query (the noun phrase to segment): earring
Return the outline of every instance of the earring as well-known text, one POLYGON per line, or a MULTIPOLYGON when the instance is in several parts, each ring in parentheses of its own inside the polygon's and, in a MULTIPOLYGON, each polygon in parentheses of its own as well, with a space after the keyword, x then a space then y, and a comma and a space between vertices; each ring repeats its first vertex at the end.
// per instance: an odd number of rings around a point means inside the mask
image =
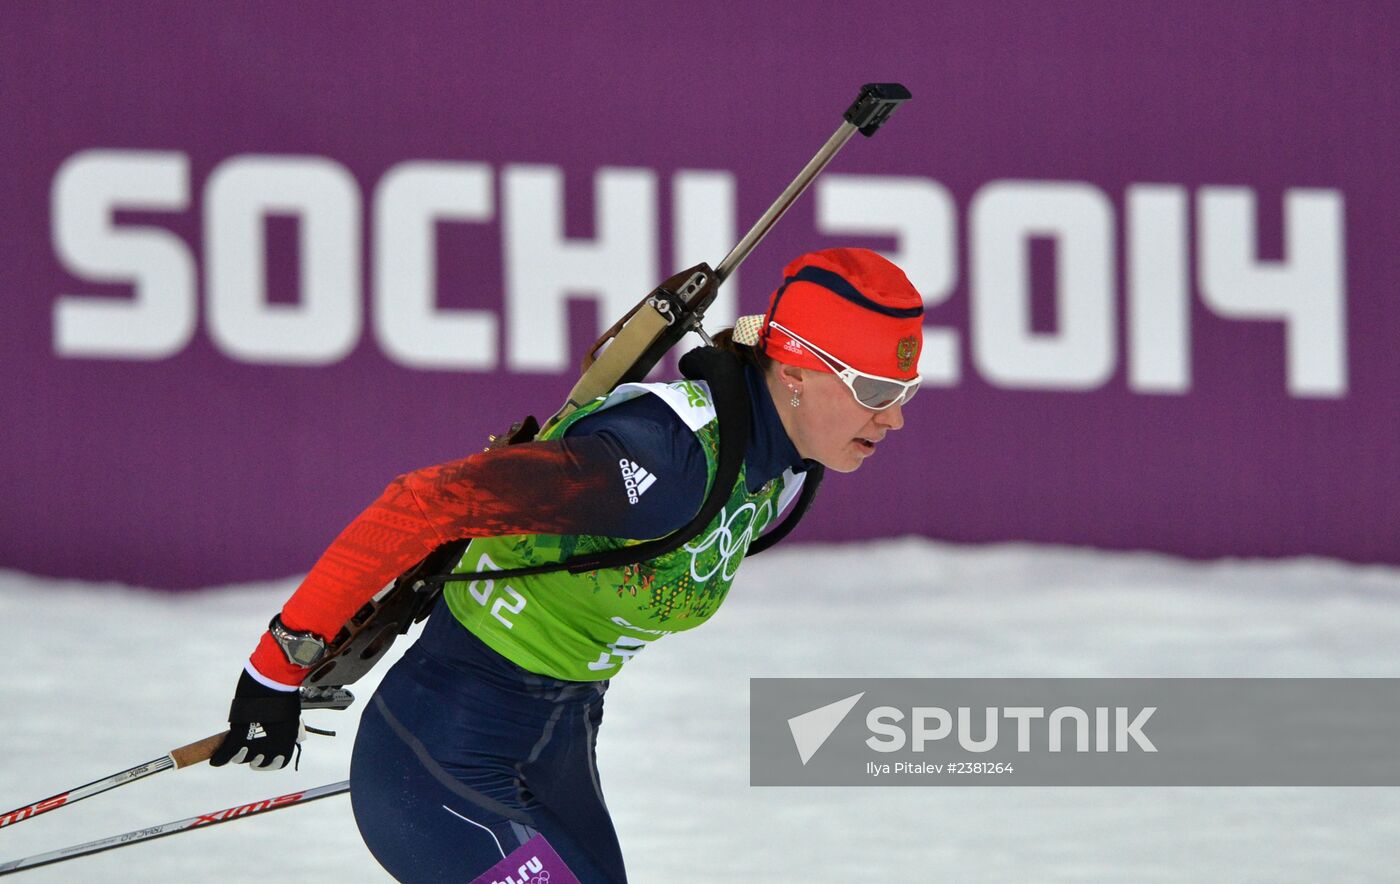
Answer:
POLYGON ((801 401, 800 394, 795 387, 790 385, 789 388, 792 394, 790 401, 791 407, 798 407, 801 401))

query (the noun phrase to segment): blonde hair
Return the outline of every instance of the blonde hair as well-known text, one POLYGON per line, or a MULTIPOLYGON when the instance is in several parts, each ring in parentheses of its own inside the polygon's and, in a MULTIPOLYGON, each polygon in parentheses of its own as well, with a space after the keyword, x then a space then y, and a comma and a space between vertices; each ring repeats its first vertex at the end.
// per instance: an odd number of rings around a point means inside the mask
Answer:
POLYGON ((756 347, 738 343, 733 340, 734 328, 726 328, 711 337, 716 348, 732 353, 737 356, 742 363, 754 366, 766 374, 770 366, 774 361, 765 353, 756 347))

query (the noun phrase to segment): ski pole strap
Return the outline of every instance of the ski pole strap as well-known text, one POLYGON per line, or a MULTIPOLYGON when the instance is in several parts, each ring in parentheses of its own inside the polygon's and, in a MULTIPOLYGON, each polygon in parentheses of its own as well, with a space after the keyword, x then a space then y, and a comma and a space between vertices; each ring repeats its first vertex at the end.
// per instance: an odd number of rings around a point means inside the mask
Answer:
POLYGON ((235 698, 230 705, 229 721, 252 721, 269 723, 287 721, 299 717, 299 710, 293 715, 286 700, 271 698, 235 698))

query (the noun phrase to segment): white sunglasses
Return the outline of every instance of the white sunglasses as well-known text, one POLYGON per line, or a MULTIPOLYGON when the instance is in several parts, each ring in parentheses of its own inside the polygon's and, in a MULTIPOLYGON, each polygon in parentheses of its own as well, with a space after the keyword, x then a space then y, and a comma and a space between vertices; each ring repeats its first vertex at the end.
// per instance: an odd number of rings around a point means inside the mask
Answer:
POLYGON ((768 328, 775 329, 809 350, 830 369, 851 390, 858 404, 875 411, 881 411, 912 400, 921 383, 921 376, 916 375, 913 379, 904 381, 866 373, 853 368, 776 322, 769 322, 768 328))

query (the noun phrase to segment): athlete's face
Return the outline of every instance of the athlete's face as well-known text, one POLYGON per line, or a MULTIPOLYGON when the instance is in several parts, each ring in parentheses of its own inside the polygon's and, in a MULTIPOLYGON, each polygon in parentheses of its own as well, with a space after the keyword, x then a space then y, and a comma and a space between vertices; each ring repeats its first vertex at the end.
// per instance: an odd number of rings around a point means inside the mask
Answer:
POLYGON ((834 374, 779 364, 769 373, 769 388, 783 424, 800 455, 818 462, 832 470, 844 473, 854 472, 873 453, 888 433, 903 427, 902 403, 881 411, 874 411, 859 404, 850 389, 834 374), (794 392, 800 400, 799 406, 790 405, 794 392))

